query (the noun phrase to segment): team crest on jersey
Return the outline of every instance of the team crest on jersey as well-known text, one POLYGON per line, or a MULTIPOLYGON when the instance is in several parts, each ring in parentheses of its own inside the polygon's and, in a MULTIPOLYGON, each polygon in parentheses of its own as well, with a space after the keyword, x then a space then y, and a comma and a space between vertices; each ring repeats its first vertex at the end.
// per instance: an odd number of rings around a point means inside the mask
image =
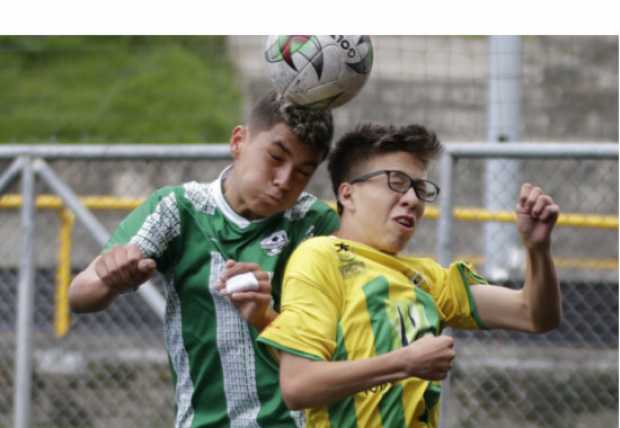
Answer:
POLYGON ((269 256, 274 256, 280 254, 282 250, 289 242, 289 240, 286 231, 280 230, 270 235, 266 238, 261 241, 261 247, 266 251, 269 256))
POLYGON ((335 244, 337 256, 340 262, 339 268, 341 275, 345 278, 351 277, 363 273, 366 267, 364 263, 356 258, 353 253, 349 251, 351 246, 343 242, 339 242, 335 244))
POLYGON ((424 276, 417 272, 415 272, 410 278, 410 280, 414 287, 419 288, 425 288, 426 282, 424 276))

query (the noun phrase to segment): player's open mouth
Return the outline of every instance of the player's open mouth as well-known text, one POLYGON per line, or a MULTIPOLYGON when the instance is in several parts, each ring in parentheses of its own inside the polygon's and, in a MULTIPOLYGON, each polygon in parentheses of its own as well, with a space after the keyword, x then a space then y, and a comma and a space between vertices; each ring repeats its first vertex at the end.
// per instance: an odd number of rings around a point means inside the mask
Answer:
POLYGON ((415 221, 414 221, 413 217, 407 216, 399 216, 394 218, 394 222, 395 221, 400 225, 406 229, 409 230, 413 229, 415 225, 415 221))

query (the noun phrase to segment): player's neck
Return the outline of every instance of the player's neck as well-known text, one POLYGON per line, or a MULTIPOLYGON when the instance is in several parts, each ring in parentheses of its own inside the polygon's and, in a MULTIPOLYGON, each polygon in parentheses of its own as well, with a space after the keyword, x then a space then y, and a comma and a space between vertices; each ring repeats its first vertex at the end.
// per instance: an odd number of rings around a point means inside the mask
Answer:
POLYGON ((249 220, 254 220, 259 218, 249 208, 243 198, 236 185, 236 181, 234 175, 234 171, 231 170, 222 176, 221 181, 221 186, 222 194, 226 202, 233 211, 243 217, 249 220))
POLYGON ((392 256, 397 256, 402 249, 397 246, 393 245, 391 241, 383 239, 383 237, 370 234, 367 226, 361 223, 356 221, 355 217, 347 217, 347 214, 343 214, 341 218, 341 227, 333 234, 339 238, 365 245, 366 246, 376 251, 392 256))
POLYGON ((343 239, 356 242, 365 243, 364 235, 354 223, 343 218, 341 222, 341 227, 333 234, 337 237, 343 239))

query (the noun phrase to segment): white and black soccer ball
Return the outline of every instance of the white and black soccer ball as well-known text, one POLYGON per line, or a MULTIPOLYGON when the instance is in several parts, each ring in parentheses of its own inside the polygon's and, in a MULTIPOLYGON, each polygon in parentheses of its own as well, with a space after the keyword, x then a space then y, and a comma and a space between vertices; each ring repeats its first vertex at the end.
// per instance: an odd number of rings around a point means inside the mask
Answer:
POLYGON ((276 90, 295 104, 318 108, 332 108, 343 105, 354 97, 366 83, 373 65, 373 48, 369 35, 275 35, 268 37, 265 52, 265 57, 270 78, 276 90))

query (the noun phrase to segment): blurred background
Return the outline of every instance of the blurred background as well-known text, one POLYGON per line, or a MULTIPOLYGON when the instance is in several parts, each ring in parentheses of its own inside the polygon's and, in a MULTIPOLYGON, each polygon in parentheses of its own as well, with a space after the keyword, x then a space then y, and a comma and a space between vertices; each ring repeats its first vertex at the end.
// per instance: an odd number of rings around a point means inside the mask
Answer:
MULTIPOLYGON (((454 208, 512 210, 519 184, 527 180, 539 184, 576 220, 556 229, 553 250, 562 283, 564 319, 559 330, 539 336, 498 332, 457 333, 457 359, 446 396, 446 427, 612 427, 618 424, 618 159, 583 159, 486 160, 473 158, 459 159, 454 168, 454 208)), ((23 144, 86 145, 99 144, 226 144, 233 126, 242 123, 252 104, 270 87, 263 58, 264 36, 233 36, 29 37, 0 37, 0 150, 23 144)), ((357 122, 421 123, 436 131, 443 143, 498 143, 496 124, 510 113, 507 140, 525 145, 618 143, 618 36, 522 36, 496 45, 497 39, 483 36, 372 36, 376 59, 367 85, 352 102, 334 111, 337 137, 357 122), (510 73, 498 71, 497 61, 513 61, 510 73)), ((100 251, 100 242, 55 199, 37 200, 31 418, 32 427, 170 427, 173 421, 174 399, 160 319, 138 294, 126 295, 101 314, 69 315, 66 305, 67 278, 84 268, 100 251)), ((80 198, 96 197, 88 207, 110 232, 134 205, 159 186, 214 179, 229 161, 200 158, 193 160, 47 160, 50 167, 80 198)), ((0 192, 0 427, 13 426, 18 280, 20 261, 20 181, 17 177, 0 192)), ((494 281, 513 288, 522 286, 521 254, 512 225, 476 219, 454 221, 451 256, 465 259, 494 281)), ((438 257, 436 206, 431 209, 407 252, 414 255, 438 257)), ((326 200, 333 200, 325 168, 321 166, 309 189, 326 200)), ((14 157, 0 156, 0 177, 9 170, 14 157)), ((36 180, 38 197, 53 193, 44 180, 36 180)), ((439 165, 429 175, 439 183, 439 165)))

